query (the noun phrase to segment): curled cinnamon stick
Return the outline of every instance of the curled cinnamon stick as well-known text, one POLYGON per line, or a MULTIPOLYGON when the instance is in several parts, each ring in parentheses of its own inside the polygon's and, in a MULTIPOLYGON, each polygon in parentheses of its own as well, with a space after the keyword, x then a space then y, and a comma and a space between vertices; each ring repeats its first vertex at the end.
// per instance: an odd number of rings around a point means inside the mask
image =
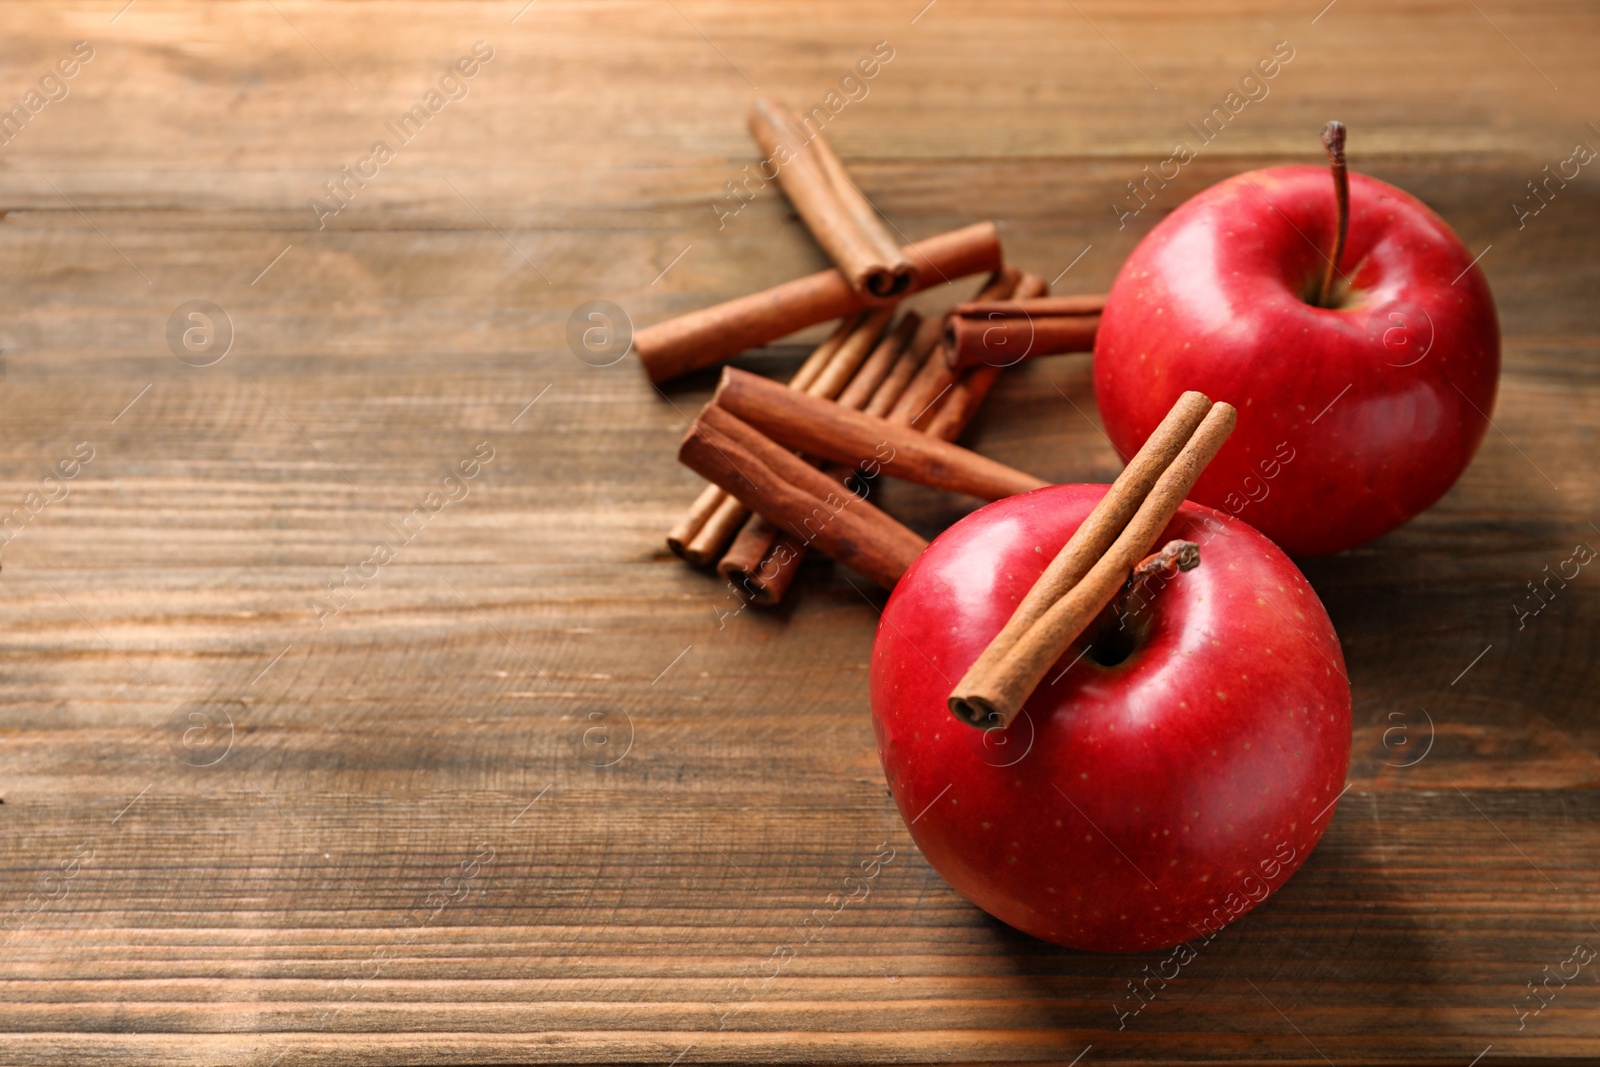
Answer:
POLYGON ((680 554, 685 561, 696 567, 705 567, 715 562, 723 549, 735 535, 748 517, 748 509, 726 493, 722 493, 716 507, 696 533, 684 545, 680 554))
POLYGON ((853 568, 889 590, 926 546, 925 541, 866 501, 853 496, 828 477, 723 409, 708 404, 689 430, 679 450, 679 460, 776 524, 792 537, 853 568))
POLYGON ((685 513, 669 531, 666 540, 667 546, 675 555, 686 557, 686 547, 701 530, 726 497, 725 492, 715 485, 707 485, 685 513))
POLYGON ((753 104, 749 117, 750 130, 776 169, 777 181, 812 234, 858 294, 871 303, 896 299, 909 292, 916 280, 915 268, 846 172, 819 130, 806 137, 794 113, 778 100, 762 99, 753 104))
MULTIPOLYGON (((632 344, 653 383, 659 383, 721 362, 749 348, 757 347, 807 327, 862 310, 868 303, 837 269, 830 269, 659 323, 636 332, 632 344)), ((984 222, 906 246, 903 250, 918 271, 912 292, 959 277, 1000 268, 1002 252, 994 223, 984 222)))
POLYGON ((1212 404, 1199 393, 1186 393, 1019 604, 1010 621, 952 691, 948 703, 953 714, 972 725, 988 728, 1008 726, 1050 668, 1118 592, 1133 566, 1148 554, 1197 479, 1231 432, 1237 415, 1228 403, 1212 404), (1174 451, 1172 443, 1182 437, 1182 445, 1174 451))
POLYGON ((1103 295, 976 302, 956 307, 945 320, 944 350, 954 370, 982 366, 1007 367, 1038 356, 1092 351, 1104 300, 1103 295))
MULTIPOLYGON (((670 551, 697 566, 711 562, 743 519, 737 509, 729 509, 727 493, 715 485, 708 485, 669 532, 666 540, 670 551)), ((813 385, 849 338, 863 325, 862 316, 852 315, 843 319, 833 333, 811 353, 790 381, 790 388, 807 389, 813 385)))
POLYGON ((831 359, 825 364, 812 382, 798 391, 826 399, 834 399, 845 389, 860 367, 870 356, 894 313, 894 308, 877 308, 865 314, 858 325, 838 348, 831 359))
POLYGON ((847 386, 837 394, 837 400, 842 406, 855 410, 863 410, 873 397, 902 352, 914 339, 924 319, 915 310, 907 312, 893 330, 886 334, 868 358, 860 364, 847 386))
MULTIPOLYGON (((925 359, 886 417, 892 421, 914 426, 922 425, 955 382, 955 375, 940 348, 935 347, 931 355, 925 359)), ((1008 265, 992 273, 976 297, 981 300, 1002 299, 1013 294, 1022 277, 1022 272, 1008 265)), ((940 345, 939 334, 934 332, 932 344, 940 345)))
POLYGON ((885 377, 862 410, 879 417, 886 417, 935 349, 942 331, 939 319, 924 319, 914 336, 901 352, 885 377))
POLYGON ((726 368, 712 401, 788 448, 857 468, 878 468, 898 478, 992 500, 1043 487, 1047 482, 968 450, 916 430, 793 391, 737 368, 726 368))
MULTIPOLYGON (((952 442, 962 434, 997 381, 1002 367, 985 365, 963 370, 923 424, 925 432, 952 442)), ((1012 296, 1013 301, 1030 302, 1048 293, 1048 283, 1040 276, 1023 271, 1012 296)), ((948 341, 941 351, 948 354, 948 341)))
MULTIPOLYGON (((766 605, 778 603, 807 551, 803 545, 790 544, 783 552, 772 551, 781 532, 774 524, 759 515, 750 515, 717 565, 717 572, 736 586, 755 603, 766 605)), ((918 313, 910 310, 893 330, 886 334, 869 356, 856 368, 854 377, 837 397, 843 407, 859 410, 871 395, 875 395, 904 346, 909 343, 924 321, 918 313)), ((840 482, 850 472, 830 470, 830 475, 840 482)))
POLYGON ((1020 290, 1011 299, 982 297, 956 305, 948 314, 956 316, 1004 318, 1009 317, 1035 317, 1100 315, 1103 309, 1107 294, 1067 295, 1050 296, 1039 293, 1026 293, 1020 290))
POLYGON ((831 180, 837 196, 846 209, 875 243, 882 243, 892 277, 876 287, 869 281, 868 290, 879 299, 896 299, 907 295, 917 287, 918 272, 926 268, 926 261, 918 263, 888 231, 883 218, 848 174, 829 143, 819 132, 815 137, 814 146, 818 159, 831 180))
POLYGON ((729 581, 735 581, 753 603, 763 606, 774 606, 780 602, 797 576, 800 567, 807 555, 807 546, 780 531, 754 570, 741 577, 730 577, 729 581))
POLYGON ((969 318, 952 318, 947 325, 944 349, 955 371, 981 366, 1009 367, 1028 359, 1061 354, 1092 351, 1100 321, 1098 316, 1054 316, 1037 318, 1003 318, 992 320, 969 318))
MULTIPOLYGON (((880 308, 864 314, 846 338, 837 347, 803 391, 808 395, 831 399, 841 390, 868 355, 893 313, 891 308, 880 308)), ((750 518, 750 509, 725 495, 702 528, 686 546, 682 554, 687 561, 696 566, 706 566, 713 563, 750 518)))
POLYGON ((955 441, 970 422, 998 379, 1003 368, 992 366, 982 366, 966 371, 949 390, 923 428, 930 435, 949 441, 955 441))
MULTIPOLYGON (((786 580, 780 590, 773 587, 779 572, 797 567, 800 560, 773 556, 773 549, 783 532, 773 523, 760 514, 752 514, 717 565, 717 572, 752 602, 766 606, 777 603, 789 584, 786 580)), ((796 546, 799 551, 792 551, 786 555, 803 555, 805 546, 796 546)))
POLYGON ((840 347, 862 324, 865 315, 861 312, 844 317, 825 341, 816 347, 792 377, 789 383, 790 388, 801 390, 808 389, 822 373, 840 347))

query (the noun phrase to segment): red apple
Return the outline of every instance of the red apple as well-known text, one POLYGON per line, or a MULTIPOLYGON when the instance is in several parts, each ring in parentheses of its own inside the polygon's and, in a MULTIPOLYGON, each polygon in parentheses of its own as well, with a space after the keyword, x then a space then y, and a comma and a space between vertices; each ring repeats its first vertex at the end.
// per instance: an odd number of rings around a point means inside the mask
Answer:
POLYGON ((1134 453, 1184 389, 1198 390, 1239 408, 1238 429, 1189 495, 1250 522, 1294 556, 1349 549, 1387 532, 1430 506, 1457 480, 1481 442, 1494 401, 1500 360, 1499 324, 1487 283, 1457 235, 1421 202, 1392 185, 1357 173, 1349 176, 1348 240, 1337 260, 1340 275, 1320 302, 1316 297, 1337 232, 1335 182, 1316 166, 1284 166, 1237 175, 1189 199, 1148 234, 1125 263, 1108 296, 1094 348, 1095 391, 1107 433, 1123 457, 1134 453))
POLYGON ((1181 537, 1201 544, 1201 561, 1123 615, 1124 629, 1110 612, 1065 654, 1008 729, 985 732, 955 719, 946 698, 1107 487, 1065 484, 1002 500, 965 517, 935 540, 898 583, 884 612, 872 655, 871 700, 879 753, 895 801, 923 855, 958 892, 1000 920, 1038 937, 1075 948, 1122 952, 1162 948, 1209 934, 1264 900, 1302 864, 1330 821, 1349 764, 1351 704, 1340 645, 1320 601, 1293 563, 1259 532, 1212 509, 1185 502, 1159 542, 1181 537))

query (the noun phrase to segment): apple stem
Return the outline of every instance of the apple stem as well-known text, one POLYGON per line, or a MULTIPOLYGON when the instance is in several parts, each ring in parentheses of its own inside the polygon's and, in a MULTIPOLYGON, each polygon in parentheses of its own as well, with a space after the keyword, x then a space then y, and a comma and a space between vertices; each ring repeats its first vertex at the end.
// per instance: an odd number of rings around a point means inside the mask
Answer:
POLYGON ((1113 605, 1114 616, 1123 621, 1118 628, 1125 627, 1128 615, 1142 609, 1144 605, 1142 593, 1149 580, 1170 571, 1190 571, 1200 564, 1200 545, 1191 541, 1174 539, 1140 561, 1132 569, 1129 580, 1113 605), (1131 605, 1136 598, 1140 602, 1136 608, 1131 605))
POLYGON ((1195 542, 1178 539, 1173 539, 1156 552, 1146 557, 1134 566, 1131 573, 1134 581, 1142 580, 1175 568, 1180 571, 1190 571, 1200 563, 1199 545, 1195 542))
POLYGON ((1336 201, 1336 236, 1314 303, 1318 307, 1331 307, 1335 288, 1334 279, 1345 246, 1348 229, 1349 205, 1349 182, 1345 153, 1346 127, 1335 119, 1327 123, 1322 134, 1322 141, 1327 153, 1334 182, 1336 201))

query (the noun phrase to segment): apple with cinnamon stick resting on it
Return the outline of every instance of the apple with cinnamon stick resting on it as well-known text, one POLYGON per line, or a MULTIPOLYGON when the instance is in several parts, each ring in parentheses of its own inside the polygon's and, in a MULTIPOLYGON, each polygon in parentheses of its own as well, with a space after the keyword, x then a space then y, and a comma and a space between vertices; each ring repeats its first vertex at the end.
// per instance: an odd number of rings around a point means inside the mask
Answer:
POLYGON ((1183 499, 1233 427, 1233 409, 1187 392, 1111 486, 1058 485, 999 500, 957 522, 921 553, 894 588, 879 627, 872 658, 871 701, 880 759, 901 814, 925 858, 965 897, 1005 922, 1046 940, 1091 951, 1142 952, 1208 936, 1266 899, 1304 862, 1328 825, 1344 784, 1350 749, 1351 695, 1337 636, 1314 591, 1285 554, 1247 524, 1183 499))

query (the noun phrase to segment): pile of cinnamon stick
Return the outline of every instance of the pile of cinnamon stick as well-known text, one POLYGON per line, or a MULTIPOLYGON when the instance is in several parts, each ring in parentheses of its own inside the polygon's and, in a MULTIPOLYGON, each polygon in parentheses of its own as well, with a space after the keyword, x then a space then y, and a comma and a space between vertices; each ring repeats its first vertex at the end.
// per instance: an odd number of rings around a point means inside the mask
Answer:
POLYGON ((721 363, 734 355, 830 320, 840 320, 786 386, 731 368, 683 441, 679 459, 711 482, 668 534, 668 547, 691 563, 715 568, 755 604, 775 604, 783 597, 808 550, 818 550, 890 589, 927 543, 867 500, 869 481, 882 473, 992 500, 1046 484, 955 444, 1006 366, 1040 355, 1092 349, 1103 296, 1049 298, 1046 281, 1005 263, 995 225, 987 221, 902 247, 820 134, 781 103, 769 98, 752 107, 749 126, 797 214, 837 267, 642 329, 633 346, 654 383, 721 363), (916 292, 979 272, 988 275, 973 300, 928 319, 897 304, 916 292))

